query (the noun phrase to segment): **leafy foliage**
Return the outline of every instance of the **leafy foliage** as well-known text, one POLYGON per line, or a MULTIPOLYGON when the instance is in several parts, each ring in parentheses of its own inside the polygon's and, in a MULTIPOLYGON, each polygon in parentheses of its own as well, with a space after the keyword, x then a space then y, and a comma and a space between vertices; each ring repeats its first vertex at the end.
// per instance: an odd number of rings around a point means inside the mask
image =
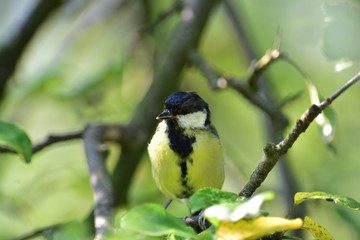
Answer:
POLYGON ((294 201, 294 207, 306 200, 313 199, 319 199, 336 204, 348 207, 349 208, 355 210, 360 210, 360 203, 352 198, 339 195, 325 193, 323 192, 299 192, 295 194, 294 201))
MULTIPOLYGON (((10 119, 15 123, 24 119, 33 139, 41 139, 50 132, 64 131, 70 127, 81 128, 88 122, 115 122, 120 124, 128 122, 136 105, 145 93, 153 78, 154 66, 159 67, 159 62, 153 64, 177 19, 185 16, 183 12, 159 24, 154 33, 139 34, 138 29, 150 22, 172 2, 165 1, 128 1, 120 6, 115 4, 125 1, 82 2, 75 4, 66 4, 35 33, 18 67, 2 101, 1 119, 10 119)), ((237 33, 230 25, 229 14, 223 9, 215 12, 200 45, 200 50, 215 67, 231 75, 244 75, 249 61, 246 56, 250 49, 259 54, 271 44, 277 26, 283 29, 282 49, 301 62, 301 66, 313 77, 314 83, 323 93, 335 89, 350 72, 334 74, 328 71, 329 60, 348 66, 350 71, 360 71, 355 61, 359 61, 359 2, 351 1, 330 6, 326 1, 295 2, 291 1, 272 2, 254 1, 228 1, 241 16, 240 22, 244 28, 245 40, 236 39, 237 33), (326 26, 322 22, 321 7, 324 2, 323 9, 326 26), (320 39, 322 49, 327 59, 318 51, 320 39), (251 41, 252 49, 243 44, 246 40, 251 41), (306 18, 298 17, 306 11, 306 18)), ((54 151, 46 151, 36 156, 36 164, 20 168, 17 161, 8 161, 8 154, 2 154, 1 168, 0 239, 9 239, 49 224, 84 218, 93 207, 88 174, 81 145, 76 145, 71 149, 59 147, 54 151), (62 205, 63 199, 71 199, 71 204, 62 205)), ((227 159, 240 168, 239 179, 244 180, 253 169, 253 165, 260 155, 264 129, 258 126, 262 115, 230 91, 214 94, 210 93, 208 85, 194 72, 184 68, 182 88, 200 92, 208 99, 225 149, 227 159)), ((309 188, 341 188, 345 192, 352 192, 357 186, 358 174, 354 167, 359 153, 355 143, 359 142, 356 126, 358 126, 358 108, 351 106, 358 101, 359 91, 354 89, 354 95, 349 94, 349 99, 335 104, 334 108, 351 110, 338 112, 342 122, 342 134, 346 134, 346 141, 334 139, 338 150, 337 159, 316 144, 316 137, 297 142, 301 147, 292 149, 292 163, 302 166, 296 170, 304 175, 309 188), (335 174, 340 174, 336 181, 326 181, 335 174), (316 179, 326 179, 320 183, 312 178, 316 170, 316 179)), ((1 5, 0 18, 4 24, 0 30, 2 45, 20 30, 25 17, 38 1, 28 1, 25 5, 16 0, 1 5)), ((30 140, 26 133, 15 125, 0 122, 0 141, 2 145, 17 152, 26 163, 32 161, 30 140)), ((129 200, 130 204, 152 201, 159 197, 152 181, 148 165, 144 164, 137 168, 140 173, 133 176, 129 200)), ((272 95, 277 97, 285 93, 300 92, 295 80, 298 74, 276 63, 266 74, 272 95)), ((227 199, 208 199, 204 196, 191 204, 192 209, 208 208, 215 204, 233 204, 233 209, 225 209, 230 217, 241 204, 235 193, 229 193, 227 199)), ((318 123, 321 135, 326 143, 332 142, 337 125, 333 109, 328 108, 322 113, 326 120, 318 123)), ((314 198, 307 199, 322 199, 357 210, 359 206, 353 201, 335 197, 314 198)), ((292 104, 291 110, 285 114, 293 121, 303 109, 303 104, 292 104)), ((108 166, 111 172, 119 158, 113 153, 127 150, 113 147, 108 166)), ((352 228, 360 234, 359 227, 347 223, 346 228, 329 229, 340 236, 352 228)), ((213 239, 215 228, 195 236, 203 239, 213 239)), ((182 229, 178 235, 170 235, 174 239, 190 238, 180 236, 182 229)), ((154 219, 160 213, 153 211, 154 219)), ((5 61, 14 55, 6 55, 5 61)), ((134 239, 130 233, 128 238, 119 239, 134 239)), ((238 186, 237 178, 232 184, 238 186)))
POLYGON ((204 209, 210 206, 217 204, 225 203, 238 202, 242 200, 238 199, 238 195, 234 193, 230 192, 222 191, 218 189, 212 188, 203 188, 205 189, 201 189, 191 196, 189 200, 190 208, 191 212, 195 212, 201 209, 204 209))
POLYGON ((204 214, 210 222, 216 226, 218 226, 220 221, 226 221, 235 222, 240 220, 244 218, 251 218, 256 217, 260 215, 260 208, 264 201, 268 201, 274 199, 274 194, 271 192, 267 192, 256 195, 248 200, 244 200, 236 202, 227 202, 209 207, 205 210, 204 214))
POLYGON ((334 240, 334 239, 327 230, 318 224, 316 223, 310 218, 306 216, 304 219, 304 223, 302 227, 304 229, 305 229, 311 233, 315 239, 322 240, 334 240))
MULTIPOLYGON (((334 111, 331 106, 329 106, 315 119, 318 126, 319 131, 320 135, 325 143, 330 149, 335 150, 331 143, 334 138, 336 130, 337 122, 336 116, 334 111)), ((324 99, 321 99, 320 95, 317 88, 309 78, 305 78, 306 85, 310 96, 310 100, 312 104, 318 104, 324 99)))
POLYGON ((292 230, 301 228, 303 223, 301 219, 290 220, 278 217, 267 217, 261 216, 260 207, 264 201, 273 200, 274 194, 270 192, 259 194, 249 199, 239 201, 234 198, 236 194, 216 189, 206 188, 195 193, 192 197, 192 202, 198 206, 202 202, 206 202, 208 207, 203 214, 213 225, 215 229, 213 227, 197 235, 192 229, 186 226, 184 222, 167 213, 161 206, 153 204, 147 204, 136 207, 132 209, 122 218, 121 227, 124 229, 151 236, 165 236, 170 235, 172 239, 182 239, 190 237, 196 239, 214 239, 215 235, 221 239, 256 239, 276 232, 292 230), (217 204, 212 206, 208 202, 217 204))
POLYGON ((196 235, 195 231, 190 227, 186 226, 183 221, 167 213, 161 206, 154 204, 146 204, 139 206, 132 209, 122 218, 121 227, 130 230, 152 236, 161 236, 171 234, 173 234, 185 237, 194 236, 196 235))
POLYGON ((286 219, 278 217, 260 217, 256 218, 243 219, 237 222, 222 222, 218 229, 217 237, 220 239, 227 239, 250 240, 254 240, 272 234, 272 233, 285 231, 298 229, 302 227, 303 221, 299 218, 291 220, 286 219))
POLYGON ((11 123, 0 121, 0 145, 14 149, 16 152, 20 154, 26 163, 28 163, 31 161, 32 151, 31 145, 31 141, 27 135, 22 129, 15 125, 11 123))

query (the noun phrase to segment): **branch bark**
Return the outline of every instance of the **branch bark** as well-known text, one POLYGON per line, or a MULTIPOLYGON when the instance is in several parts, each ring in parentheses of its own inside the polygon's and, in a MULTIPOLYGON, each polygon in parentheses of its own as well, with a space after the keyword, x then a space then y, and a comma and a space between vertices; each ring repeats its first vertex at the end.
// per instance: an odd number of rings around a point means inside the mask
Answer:
MULTIPOLYGON (((56 143, 78 139, 82 139, 83 135, 83 130, 80 130, 80 131, 68 133, 67 134, 55 135, 50 135, 46 137, 46 139, 32 146, 32 153, 34 154, 42 150, 47 147, 52 145, 56 143)), ((0 153, 16 153, 16 151, 12 149, 0 147, 0 153)))
MULTIPOLYGON (((271 95, 271 91, 267 85, 268 79, 263 75, 258 74, 256 78, 252 78, 248 82, 252 88, 261 91, 261 95, 263 95, 268 105, 278 106, 278 115, 275 111, 274 115, 264 114, 264 120, 268 137, 272 143, 282 141, 285 128, 287 127, 288 119, 283 114, 279 106, 271 95), (278 116, 284 116, 284 121, 279 121, 278 116), (258 87, 253 85, 258 84, 258 87)), ((223 0, 225 8, 230 20, 234 27, 240 41, 244 46, 244 48, 250 61, 257 57, 252 46, 253 42, 250 42, 241 22, 239 16, 230 2, 230 0, 223 0)), ((281 156, 279 165, 282 181, 282 188, 285 194, 284 194, 287 200, 288 207, 291 208, 293 201, 293 197, 299 188, 296 180, 293 175, 287 161, 286 156, 281 156)), ((305 205, 302 205, 293 212, 292 213, 293 216, 302 217, 305 213, 305 205)), ((295 231, 296 236, 301 237, 301 231, 295 231)), ((279 49, 280 48, 279 43, 274 48, 279 49)), ((280 56, 285 57, 282 53, 280 56)))
POLYGON ((90 176, 94 197, 94 213, 95 233, 96 231, 95 239, 101 239, 109 232, 112 220, 113 202, 113 192, 111 178, 106 168, 105 162, 107 155, 107 149, 103 143, 104 127, 98 126, 88 126, 84 133, 84 139, 85 151, 89 168, 90 176))
POLYGON ((44 141, 37 144, 32 147, 32 152, 35 153, 36 153, 42 150, 46 147, 52 145, 52 144, 61 142, 68 141, 76 139, 81 139, 83 136, 83 130, 82 130, 80 131, 79 131, 71 133, 59 135, 49 135, 44 141))
POLYGON ((50 1, 46 0, 39 1, 30 14, 28 19, 24 21, 24 25, 19 29, 16 35, 7 42, 5 46, 0 49, 0 98, 3 97, 6 85, 7 82, 14 72, 18 61, 32 37, 41 24, 51 15, 51 13, 59 7, 63 1, 61 0, 54 0, 50 1))
POLYGON ((265 154, 262 159, 258 166, 253 173, 249 181, 242 190, 239 195, 241 196, 250 197, 266 178, 268 174, 272 169, 282 155, 283 156, 291 148, 301 134, 306 131, 309 126, 312 122, 321 112, 350 87, 356 83, 360 80, 360 71, 344 85, 336 91, 328 98, 319 104, 314 104, 308 109, 304 113, 296 122, 291 131, 284 140, 275 145, 273 144, 268 144, 264 149, 265 154))
POLYGON ((198 0, 187 0, 183 2, 181 13, 181 18, 173 33, 156 62, 155 67, 152 85, 136 109, 127 127, 132 136, 132 141, 125 142, 122 146, 122 152, 113 174, 113 181, 115 196, 115 206, 121 205, 127 203, 127 194, 133 174, 139 161, 154 130, 157 123, 154 119, 163 107, 163 103, 167 96, 178 89, 180 82, 179 77, 187 61, 187 53, 189 49, 197 48, 199 40, 205 26, 211 10, 216 2, 215 0, 208 1, 198 0))
MULTIPOLYGON (((204 76, 208 81, 212 89, 224 89, 230 87, 234 89, 244 97, 251 103, 261 110, 271 118, 275 119, 278 123, 285 127, 288 123, 288 121, 284 115, 280 112, 277 106, 269 104, 267 100, 259 93, 252 90, 250 84, 250 80, 258 77, 259 73, 264 71, 260 69, 260 64, 255 64, 250 66, 250 71, 253 73, 249 75, 247 79, 237 79, 230 77, 224 75, 216 71, 206 63, 202 57, 198 54, 196 50, 192 50, 189 54, 189 60, 202 72, 204 76)), ((260 60, 261 66, 266 67, 272 62, 270 57, 269 61, 260 60)))

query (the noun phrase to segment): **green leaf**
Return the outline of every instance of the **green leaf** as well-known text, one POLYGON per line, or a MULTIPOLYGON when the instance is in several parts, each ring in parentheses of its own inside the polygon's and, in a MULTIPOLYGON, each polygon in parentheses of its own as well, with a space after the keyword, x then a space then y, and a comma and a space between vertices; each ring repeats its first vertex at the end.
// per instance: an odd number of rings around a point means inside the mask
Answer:
POLYGON ((206 209, 204 213, 205 216, 210 222, 216 226, 218 226, 220 222, 226 221, 231 222, 236 222, 244 218, 250 218, 259 216, 261 213, 260 208, 264 201, 272 200, 274 198, 274 194, 271 192, 264 192, 253 197, 246 201, 241 201, 228 203, 224 203, 212 206, 206 209))
POLYGON ((211 226, 211 227, 200 233, 198 235, 196 239, 199 240, 216 240, 216 236, 215 234, 216 232, 214 226, 211 226))
POLYGON ((325 200, 325 201, 344 206, 354 210, 360 210, 360 203, 355 200, 351 198, 339 195, 330 194, 322 192, 299 192, 295 194, 294 200, 294 204, 293 208, 304 201, 310 199, 318 199, 325 200))
POLYGON ((152 236, 161 236, 171 234, 178 235, 182 237, 191 237, 196 235, 195 231, 190 227, 186 226, 186 225, 183 221, 176 217, 167 213, 160 205, 154 204, 146 204, 139 206, 132 209, 121 219, 121 227, 127 229, 137 232, 152 236))
POLYGON ((222 191, 218 189, 212 188, 205 188, 198 191, 190 197, 189 201, 190 207, 191 212, 195 212, 201 209, 204 209, 210 206, 217 204, 225 203, 234 202, 240 201, 238 195, 234 193, 230 192, 222 191))
POLYGON ((22 129, 15 125, 7 122, 0 121, 0 145, 3 146, 8 147, 13 149, 22 156, 26 163, 30 163, 32 154, 31 142, 29 138, 25 132, 22 129))
POLYGON ((305 217, 304 222, 302 227, 311 233, 315 239, 320 240, 334 240, 334 239, 331 235, 326 229, 315 222, 310 218, 306 216, 305 217))
MULTIPOLYGON (((334 148, 330 145, 335 135, 337 122, 335 113, 331 106, 328 106, 315 120, 318 126, 320 134, 324 142, 330 149, 334 150, 334 148)), ((321 100, 317 89, 310 79, 305 77, 305 81, 309 92, 310 98, 312 104, 319 104, 321 100)))
POLYGON ((321 43, 322 50, 329 60, 338 61, 354 61, 360 59, 360 45, 358 44, 360 37, 360 13, 359 9, 355 6, 350 4, 346 2, 343 2, 338 4, 332 5, 325 3, 323 6, 323 10, 324 20, 328 23, 323 32, 321 43))

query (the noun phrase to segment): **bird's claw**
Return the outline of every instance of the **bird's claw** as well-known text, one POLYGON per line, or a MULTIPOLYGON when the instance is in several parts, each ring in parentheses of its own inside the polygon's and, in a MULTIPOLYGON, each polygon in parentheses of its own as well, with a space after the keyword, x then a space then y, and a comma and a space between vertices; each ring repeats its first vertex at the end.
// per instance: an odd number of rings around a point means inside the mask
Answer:
POLYGON ((207 229, 206 222, 206 218, 203 216, 204 210, 201 210, 199 214, 198 215, 198 223, 201 229, 201 230, 205 230, 207 229))

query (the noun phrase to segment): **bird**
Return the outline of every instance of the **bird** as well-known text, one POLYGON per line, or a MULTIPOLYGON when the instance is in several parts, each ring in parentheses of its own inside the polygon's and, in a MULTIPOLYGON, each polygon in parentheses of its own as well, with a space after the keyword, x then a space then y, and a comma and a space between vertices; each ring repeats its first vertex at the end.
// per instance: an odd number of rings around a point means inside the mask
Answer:
POLYGON ((221 189, 225 178, 223 153, 222 148, 217 131, 211 123, 209 106, 197 93, 189 91, 183 91, 179 92, 175 92, 166 99, 164 110, 155 118, 162 121, 158 125, 154 134, 148 146, 148 151, 152 167, 152 174, 158 187, 163 194, 171 199, 164 208, 170 203, 172 199, 186 200, 198 190, 204 188, 209 187, 221 189))

